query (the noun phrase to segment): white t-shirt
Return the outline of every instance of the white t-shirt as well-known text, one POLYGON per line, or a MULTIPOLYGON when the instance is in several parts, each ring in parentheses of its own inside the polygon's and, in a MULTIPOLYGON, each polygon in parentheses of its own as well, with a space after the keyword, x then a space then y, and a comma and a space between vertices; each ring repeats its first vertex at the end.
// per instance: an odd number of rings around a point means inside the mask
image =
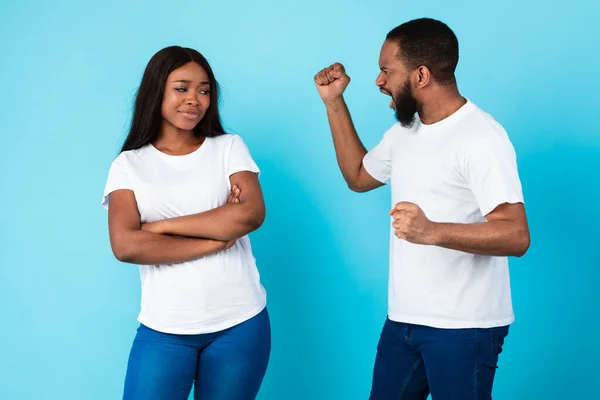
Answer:
MULTIPOLYGON (((434 222, 467 224, 486 221, 484 216, 502 203, 523 203, 523 198, 514 149, 505 131, 491 116, 468 101, 465 105, 449 117, 435 124, 423 125, 419 119, 409 130, 398 123, 385 133, 383 140, 364 157, 363 165, 371 176, 383 183, 391 183, 392 206, 402 201, 414 203, 421 207, 427 217, 434 222)), ((483 256, 432 246, 413 244, 397 238, 391 227, 389 292, 388 296, 389 318, 395 321, 441 328, 486 328, 507 325, 514 321, 509 278, 508 261, 506 257, 483 256)))
MULTIPOLYGON (((192 261, 169 265, 140 266, 142 294, 139 322, 157 331, 178 334, 195 334, 215 332, 234 326, 258 314, 266 306, 266 294, 260 280, 248 236, 243 236, 230 249, 192 261)), ((108 209, 110 192, 121 189, 128 189, 134 192, 142 223, 203 212, 226 204, 230 188, 229 176, 241 171, 260 172, 242 139, 236 135, 226 134, 208 139, 194 152, 183 156, 166 155, 150 144, 136 150, 123 152, 112 162, 101 205, 108 209)))

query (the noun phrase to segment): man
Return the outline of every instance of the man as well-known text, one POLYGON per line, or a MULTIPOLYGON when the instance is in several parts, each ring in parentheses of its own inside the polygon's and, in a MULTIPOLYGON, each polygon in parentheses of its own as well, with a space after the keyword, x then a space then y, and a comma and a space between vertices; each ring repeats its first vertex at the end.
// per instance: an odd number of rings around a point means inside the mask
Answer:
POLYGON ((390 31, 381 49, 379 63, 381 71, 375 81, 381 92, 391 96, 390 107, 394 109, 398 122, 385 133, 381 142, 367 153, 355 130, 342 94, 350 81, 343 66, 337 63, 319 72, 314 79, 319 93, 326 106, 339 166, 350 189, 357 192, 367 192, 390 182, 392 191, 389 299, 389 309, 377 349, 371 393, 371 400, 426 399, 430 392, 435 400, 490 399, 499 354, 513 318, 507 256, 523 256, 528 249, 530 240, 514 149, 504 129, 490 116, 460 94, 454 74, 458 60, 458 41, 451 29, 442 22, 431 19, 418 19, 403 24, 390 31))

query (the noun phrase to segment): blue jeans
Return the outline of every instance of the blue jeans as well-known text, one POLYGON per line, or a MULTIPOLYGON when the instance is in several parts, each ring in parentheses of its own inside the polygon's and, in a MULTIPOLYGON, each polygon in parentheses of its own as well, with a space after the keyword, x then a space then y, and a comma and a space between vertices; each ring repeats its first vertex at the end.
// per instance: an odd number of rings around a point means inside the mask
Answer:
POLYGON ((193 384, 195 400, 255 400, 267 368, 271 345, 271 336, 269 316, 266 307, 260 314, 236 326, 216 333, 192 335, 181 335, 161 333, 140 324, 129 357, 123 399, 128 400, 187 400, 193 384))
POLYGON ((509 330, 508 326, 484 329, 440 329, 391 321, 387 318, 378 344, 370 400, 425 400, 431 392, 432 400, 476 400, 491 399, 492 388, 499 355, 509 330))

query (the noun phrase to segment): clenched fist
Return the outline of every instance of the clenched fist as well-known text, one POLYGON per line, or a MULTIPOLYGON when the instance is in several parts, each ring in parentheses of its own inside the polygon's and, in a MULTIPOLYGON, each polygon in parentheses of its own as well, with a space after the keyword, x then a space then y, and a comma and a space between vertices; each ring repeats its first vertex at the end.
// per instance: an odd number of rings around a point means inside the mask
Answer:
POLYGON ((326 102, 340 98, 350 82, 350 78, 346 73, 343 65, 339 63, 336 63, 326 68, 325 68, 315 75, 314 80, 319 94, 324 102, 326 102))
POLYGON ((388 213, 393 217, 393 221, 392 225, 395 230, 395 235, 399 238, 417 244, 431 245, 435 243, 434 234, 435 224, 427 218, 422 209, 417 204, 406 202, 400 202, 388 213))

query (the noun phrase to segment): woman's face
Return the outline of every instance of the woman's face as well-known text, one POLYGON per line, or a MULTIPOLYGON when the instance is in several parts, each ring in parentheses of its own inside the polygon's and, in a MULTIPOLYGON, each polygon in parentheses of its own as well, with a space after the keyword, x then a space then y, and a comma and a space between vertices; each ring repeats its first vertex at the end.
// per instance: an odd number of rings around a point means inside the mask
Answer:
POLYGON ((207 72, 198 64, 194 62, 189 62, 170 73, 165 84, 164 92, 161 109, 163 121, 163 127, 167 124, 180 130, 191 131, 201 121, 210 105, 210 82, 207 72))

